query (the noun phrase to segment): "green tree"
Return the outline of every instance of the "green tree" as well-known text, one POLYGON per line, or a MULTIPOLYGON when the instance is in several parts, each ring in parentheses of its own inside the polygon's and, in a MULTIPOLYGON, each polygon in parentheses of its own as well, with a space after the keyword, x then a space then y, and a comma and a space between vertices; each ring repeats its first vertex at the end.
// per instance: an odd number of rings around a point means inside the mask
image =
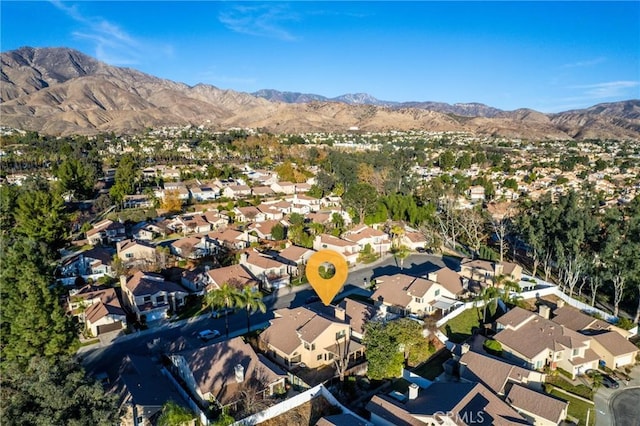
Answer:
POLYGON ((181 426, 187 424, 192 421, 195 417, 192 411, 170 399, 163 405, 161 414, 157 422, 157 426, 181 426))
POLYGON ((106 394, 100 384, 86 377, 85 373, 79 364, 70 357, 55 357, 49 358, 35 356, 25 365, 5 362, 1 379, 0 393, 2 400, 0 416, 3 420, 3 425, 68 425, 72 426, 93 425, 112 425, 117 423, 117 397, 112 394, 106 394))
POLYGON ((441 169, 446 171, 450 170, 455 166, 456 160, 455 156, 452 151, 446 150, 438 157, 438 165, 441 169))
POLYGON ((465 152, 457 158, 456 163, 456 167, 461 170, 465 170, 470 168, 472 163, 472 158, 470 153, 469 152, 465 152))
MULTIPOLYGON (((205 295, 205 304, 209 306, 214 310, 225 309, 232 309, 238 307, 241 300, 240 297, 240 293, 237 288, 227 283, 223 283, 219 289, 212 290, 205 295)), ((225 331, 227 338, 229 335, 228 312, 225 311, 225 331)))
POLYGON ((133 157, 129 155, 124 155, 120 159, 115 175, 115 183, 110 190, 110 194, 114 201, 120 204, 123 200, 125 195, 130 195, 135 193, 135 186, 138 180, 138 176, 139 172, 138 167, 133 157))
POLYGON ((69 192, 85 197, 89 197, 92 195, 96 177, 95 168, 75 158, 70 158, 63 161, 59 166, 56 174, 60 185, 63 192, 69 192))
POLYGON ((41 191, 23 191, 18 195, 14 218, 16 222, 16 232, 34 240, 50 245, 53 248, 59 248, 62 244, 64 240, 66 222, 66 217, 64 211, 64 202, 61 196, 49 192, 41 191))
POLYGON ((378 195, 374 187, 365 183, 356 183, 358 184, 351 185, 345 193, 343 197, 343 204, 348 208, 352 208, 357 214, 359 218, 360 224, 364 223, 366 215, 373 212, 376 206, 378 195))
POLYGON ((266 306, 263 301, 263 296, 260 291, 256 290, 249 286, 245 286, 240 293, 237 304, 238 307, 242 307, 247 313, 247 331, 250 332, 250 315, 258 311, 265 313, 266 311, 266 306))
POLYGON ((272 235, 273 240, 280 241, 285 239, 286 237, 286 232, 285 228, 282 224, 278 223, 279 224, 274 225, 271 232, 271 237, 272 235))
POLYGON ((370 379, 379 380, 398 377, 401 375, 404 358, 400 345, 395 336, 388 333, 384 324, 379 322, 370 322, 365 325, 365 333, 363 342, 367 349, 368 370, 367 374, 370 379))
POLYGON ((33 356, 55 356, 73 353, 78 346, 74 328, 69 318, 64 313, 49 285, 54 280, 50 273, 49 260, 45 259, 51 256, 43 245, 29 240, 18 240, 13 242, 3 255, 2 269, 0 271, 0 294, 2 301, 2 311, 0 345, 3 361, 12 361, 19 365, 26 365, 33 356))

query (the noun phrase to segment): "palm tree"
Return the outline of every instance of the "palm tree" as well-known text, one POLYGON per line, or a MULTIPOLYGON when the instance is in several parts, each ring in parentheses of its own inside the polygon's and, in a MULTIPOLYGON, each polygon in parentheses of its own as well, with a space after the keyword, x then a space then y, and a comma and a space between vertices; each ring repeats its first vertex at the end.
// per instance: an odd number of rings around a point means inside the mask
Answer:
POLYGON ((491 287, 489 286, 484 288, 481 295, 481 299, 484 301, 483 312, 483 323, 486 323, 486 312, 488 304, 491 300, 495 299, 497 305, 497 298, 501 292, 495 287, 491 287))
POLYGON ((250 332, 250 315, 258 311, 265 313, 266 311, 266 307, 263 301, 263 296, 261 292, 253 289, 251 286, 245 286, 239 294, 239 301, 238 305, 245 309, 247 313, 247 332, 250 332))
POLYGON ((226 336, 229 337, 228 310, 239 306, 240 297, 240 293, 236 287, 234 287, 228 283, 223 283, 223 285, 218 289, 211 291, 205 295, 205 303, 215 309, 225 309, 225 326, 226 336))

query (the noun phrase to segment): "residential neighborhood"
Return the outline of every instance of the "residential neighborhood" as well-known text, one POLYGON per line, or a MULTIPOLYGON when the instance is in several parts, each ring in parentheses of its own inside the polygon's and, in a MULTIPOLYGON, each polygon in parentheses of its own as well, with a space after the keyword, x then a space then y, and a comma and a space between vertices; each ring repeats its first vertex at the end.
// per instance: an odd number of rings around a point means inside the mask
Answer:
MULTIPOLYGON (((625 218, 634 216, 637 167, 605 168, 612 189, 599 193, 590 215, 605 224, 593 227, 570 185, 556 182, 571 172, 539 165, 519 174, 536 143, 501 139, 512 155, 508 168, 501 162, 479 178, 481 167, 464 166, 463 152, 448 165, 452 150, 472 142, 490 144, 461 134, 394 134, 396 144, 430 137, 435 148, 395 179, 391 170, 360 167, 348 186, 349 157, 382 152, 387 135, 357 133, 349 144, 333 143, 332 175, 315 164, 288 160, 269 165, 235 159, 224 164, 196 164, 198 146, 179 145, 188 162, 172 165, 146 165, 136 177, 132 192, 118 202, 113 196, 123 166, 105 171, 91 206, 77 214, 78 220, 60 252, 52 284, 64 294, 60 300, 82 346, 75 354, 108 395, 117 396, 119 422, 128 425, 155 425, 168 406, 189 413, 191 424, 213 425, 224 420, 257 425, 323 400, 324 410, 311 424, 361 424, 365 425, 476 424, 593 425, 617 393, 630 389, 640 381, 637 319, 633 321, 633 286, 617 290, 622 276, 631 284, 634 276, 608 274, 604 264, 617 267, 609 257, 593 262, 583 251, 601 245, 634 259, 602 227, 632 236, 625 218), (324 305, 309 284, 307 272, 310 257, 328 249, 348 265, 348 278, 329 305, 324 305), (574 222, 553 228, 543 215, 572 210, 574 222), (566 237, 554 245, 545 241, 573 228, 592 234, 566 237), (101 211, 95 207, 99 196, 113 203, 101 211), (397 186, 413 185, 414 193, 397 192, 397 186), (611 211, 633 212, 618 219, 611 211), (437 148, 446 137, 446 149, 437 148)), ((163 150, 173 146, 169 129, 109 146, 105 154, 125 156, 132 141, 149 148, 163 139, 163 150)), ((328 157, 325 135, 305 135, 309 147, 328 157)), ((598 150, 602 144, 581 142, 580 148, 598 150)), ((185 134, 205 135, 202 129, 188 128, 185 134)))

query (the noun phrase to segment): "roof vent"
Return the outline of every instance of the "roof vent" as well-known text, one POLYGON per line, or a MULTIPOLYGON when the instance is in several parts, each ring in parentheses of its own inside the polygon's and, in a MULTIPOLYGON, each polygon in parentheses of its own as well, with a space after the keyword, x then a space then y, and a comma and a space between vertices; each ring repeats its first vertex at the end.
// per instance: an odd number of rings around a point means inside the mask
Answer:
POLYGON ((237 364, 234 369, 235 373, 235 378, 238 383, 240 383, 244 382, 244 376, 245 372, 244 368, 241 364, 237 364))

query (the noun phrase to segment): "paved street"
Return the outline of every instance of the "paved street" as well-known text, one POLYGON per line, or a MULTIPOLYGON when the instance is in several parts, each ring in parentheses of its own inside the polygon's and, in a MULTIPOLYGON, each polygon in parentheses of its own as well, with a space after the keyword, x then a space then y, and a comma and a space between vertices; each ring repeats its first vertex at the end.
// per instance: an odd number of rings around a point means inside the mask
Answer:
POLYGON ((636 426, 640 424, 640 366, 635 366, 631 372, 631 382, 621 381, 619 389, 610 389, 603 386, 599 389, 594 397, 596 420, 596 426, 636 426))
MULTIPOLYGON (((213 319, 206 315, 201 316, 173 323, 164 322, 149 329, 118 337, 111 341, 105 341, 99 344, 81 348, 78 354, 89 373, 107 372, 110 377, 116 377, 119 361, 127 354, 156 357, 163 353, 196 348, 206 344, 196 337, 197 333, 205 329, 216 329, 225 334, 225 318, 213 319)), ((369 283, 372 278, 402 272, 392 256, 388 256, 368 265, 359 265, 351 270, 342 292, 335 298, 340 298, 352 293, 371 294, 364 287, 364 277, 369 283)), ((267 326, 269 319, 273 318, 273 310, 281 308, 302 306, 309 297, 316 293, 307 285, 297 287, 281 289, 277 294, 266 296, 264 300, 267 307, 267 314, 257 313, 251 315, 251 328, 256 329, 267 326)), ((403 272, 413 275, 423 275, 444 265, 449 262, 437 256, 425 254, 414 254, 405 259, 403 272)), ((247 317, 245 312, 241 311, 228 317, 230 336, 237 336, 247 332, 247 317)))

